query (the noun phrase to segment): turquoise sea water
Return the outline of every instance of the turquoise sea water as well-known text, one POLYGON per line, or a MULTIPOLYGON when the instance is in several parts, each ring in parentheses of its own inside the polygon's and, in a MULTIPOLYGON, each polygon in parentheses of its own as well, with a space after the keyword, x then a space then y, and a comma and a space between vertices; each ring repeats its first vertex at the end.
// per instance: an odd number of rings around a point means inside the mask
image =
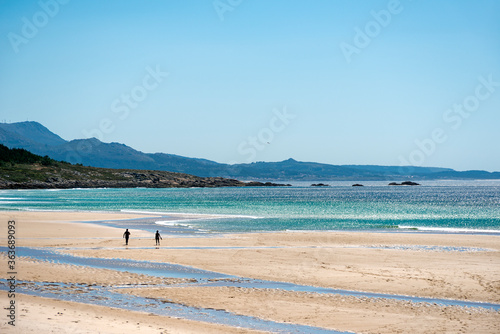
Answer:
POLYGON ((422 186, 408 187, 387 186, 387 182, 364 182, 365 187, 351 187, 352 182, 329 182, 333 186, 324 188, 308 187, 309 183, 296 183, 293 187, 275 188, 228 188, 154 189, 80 189, 58 190, 0 190, 0 210, 56 210, 111 211, 133 210, 140 211, 215 214, 224 216, 214 219, 201 219, 184 222, 152 222, 151 230, 162 226, 189 225, 193 228, 216 232, 240 232, 294 230, 369 230, 390 231, 399 230, 464 231, 500 233, 500 181, 451 181, 421 182, 422 186))

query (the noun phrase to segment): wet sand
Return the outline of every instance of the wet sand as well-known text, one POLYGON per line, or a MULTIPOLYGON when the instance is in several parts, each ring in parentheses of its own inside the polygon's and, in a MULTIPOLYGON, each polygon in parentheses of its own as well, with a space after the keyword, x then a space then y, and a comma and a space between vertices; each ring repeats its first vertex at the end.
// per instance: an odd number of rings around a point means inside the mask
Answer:
MULTIPOLYGON (((256 233, 199 237, 171 237, 164 235, 160 248, 154 247, 154 234, 133 229, 129 246, 125 248, 122 229, 79 222, 145 217, 144 214, 81 212, 0 212, 0 227, 4 234, 0 236, 0 247, 7 244, 7 220, 16 220, 16 247, 60 247, 63 252, 84 257, 115 258, 174 263, 237 276, 330 288, 392 294, 496 303, 500 304, 500 236, 482 235, 407 233, 304 232, 256 233)), ((18 280, 94 284, 106 286, 129 284, 149 284, 149 286, 123 291, 146 297, 152 297, 191 306, 220 309, 279 322, 288 322, 337 330, 370 333, 443 333, 447 332, 500 333, 500 312, 480 308, 468 308, 382 299, 266 289, 185 285, 178 286, 185 280, 69 265, 55 264, 31 259, 17 258, 18 280)), ((95 327, 104 333, 124 332, 133 329, 148 333, 195 333, 218 332, 237 333, 249 330, 110 308, 17 294, 16 300, 20 303, 16 331, 3 318, 0 324, 1 333, 50 332, 51 326, 57 326, 57 332, 75 332, 75 328, 94 328, 93 313, 103 317, 103 326, 95 327), (59 316, 50 310, 71 310, 59 316), (127 316, 134 320, 127 324, 127 316), (37 312, 38 308, 47 312, 37 312)), ((7 258, 3 253, 0 259, 2 278, 6 278, 7 258)), ((7 294, 2 291, 0 303, 8 306, 7 294)))

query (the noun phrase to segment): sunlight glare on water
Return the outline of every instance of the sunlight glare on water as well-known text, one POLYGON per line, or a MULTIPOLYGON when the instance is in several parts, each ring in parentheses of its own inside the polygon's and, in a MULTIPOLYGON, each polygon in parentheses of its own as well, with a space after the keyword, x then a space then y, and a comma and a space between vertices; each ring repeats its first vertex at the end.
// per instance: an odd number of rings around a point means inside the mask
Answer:
POLYGON ((213 231, 241 231, 312 230, 345 230, 394 229, 402 226, 411 227, 455 228, 477 230, 500 230, 500 182, 473 181, 435 182, 414 187, 392 187, 379 182, 365 187, 335 186, 322 188, 300 186, 269 188, 201 188, 179 189, 73 189, 52 191, 48 190, 4 190, 0 192, 0 210, 78 210, 109 211, 134 210, 166 212, 235 215, 240 216, 223 219, 206 219, 193 222, 196 227, 213 231))

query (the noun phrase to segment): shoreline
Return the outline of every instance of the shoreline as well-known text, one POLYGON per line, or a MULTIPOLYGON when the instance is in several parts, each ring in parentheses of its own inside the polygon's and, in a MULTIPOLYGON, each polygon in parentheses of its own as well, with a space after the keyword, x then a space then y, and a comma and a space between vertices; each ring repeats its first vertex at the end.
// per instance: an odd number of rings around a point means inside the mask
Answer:
MULTIPOLYGON (((183 235, 165 234, 160 246, 155 247, 152 232, 133 229, 129 247, 125 247, 121 234, 123 229, 104 225, 106 221, 112 222, 122 219, 157 219, 159 215, 140 213, 68 211, 0 211, 0 225, 5 232, 7 221, 14 218, 18 225, 16 246, 50 250, 81 258, 113 259, 151 263, 168 263, 238 277, 336 289, 500 304, 500 284, 497 279, 500 272, 500 236, 457 233, 443 234, 414 232, 404 233, 382 233, 361 231, 307 232, 285 232, 212 233, 198 234, 196 238, 183 235)), ((232 287, 220 280, 217 286, 197 285, 192 282, 178 284, 174 279, 156 277, 104 268, 100 269, 82 265, 60 264, 18 257, 18 280, 36 282, 84 283, 93 286, 138 285, 139 289, 127 289, 128 293, 194 307, 222 309, 239 314, 275 321, 347 331, 371 333, 391 333, 403 329, 418 333, 427 333, 444 326, 448 331, 457 332, 464 328, 472 332, 494 333, 500 331, 500 311, 472 308, 468 314, 462 307, 448 306, 423 306, 426 304, 366 297, 339 297, 335 294, 285 291, 278 288, 232 287), (335 313, 342 314, 345 318, 326 316, 335 313)), ((67 302, 19 294, 19 301, 27 300, 26 309, 34 312, 34 300, 47 310, 49 305, 62 305, 67 302)), ((110 324, 101 330, 108 334, 128 326, 122 322, 111 320, 116 312, 112 308, 98 306, 110 324)), ((54 317, 48 315, 33 322, 18 318, 19 324, 24 321, 24 329, 49 328, 54 317)), ((178 332, 202 333, 213 326, 203 322, 194 322, 178 332)), ((245 329, 223 326, 213 332, 250 332, 245 329)), ((69 326, 77 321, 84 325, 87 320, 74 314, 65 320, 69 326)), ((81 306, 75 302, 73 310, 98 308, 91 305, 81 306)), ((0 266, 6 269, 7 259, 4 252, 0 256, 0 266)), ((6 294, 1 293, 0 304, 9 303, 6 294)), ((6 236, 0 235, 0 246, 8 244, 6 236)), ((177 322, 168 316, 155 316, 168 322, 177 322)), ((0 323, 0 329, 8 328, 6 323, 0 323)), ((139 326, 148 332, 147 328, 139 321, 139 326)))

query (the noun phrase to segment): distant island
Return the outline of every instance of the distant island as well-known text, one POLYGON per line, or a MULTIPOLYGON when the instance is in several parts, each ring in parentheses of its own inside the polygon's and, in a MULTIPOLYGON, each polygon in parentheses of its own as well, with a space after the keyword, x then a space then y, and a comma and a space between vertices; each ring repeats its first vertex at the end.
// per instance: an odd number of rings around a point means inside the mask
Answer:
POLYGON ((112 169, 89 167, 71 164, 63 161, 57 161, 47 156, 36 155, 24 149, 12 149, 0 144, 0 189, 40 189, 97 188, 132 188, 136 187, 155 188, 223 187, 259 187, 290 186, 286 185, 268 182, 264 183, 258 182, 244 182, 233 179, 229 179, 218 177, 199 177, 191 175, 164 171, 157 171, 122 169, 112 169))
POLYGON ((273 181, 338 181, 342 180, 357 181, 388 181, 399 180, 403 181, 461 179, 500 179, 500 172, 474 171, 456 171, 450 168, 432 167, 358 165, 334 165, 311 162, 303 162, 292 159, 276 162, 260 162, 236 164, 225 164, 205 159, 191 158, 165 153, 145 153, 120 143, 105 143, 95 138, 66 141, 37 122, 19 122, 17 123, 0 123, 0 143, 10 148, 23 148, 37 155, 49 157, 54 160, 87 166, 114 169, 145 170, 166 171, 194 175, 201 177, 218 177, 242 180, 273 181))

